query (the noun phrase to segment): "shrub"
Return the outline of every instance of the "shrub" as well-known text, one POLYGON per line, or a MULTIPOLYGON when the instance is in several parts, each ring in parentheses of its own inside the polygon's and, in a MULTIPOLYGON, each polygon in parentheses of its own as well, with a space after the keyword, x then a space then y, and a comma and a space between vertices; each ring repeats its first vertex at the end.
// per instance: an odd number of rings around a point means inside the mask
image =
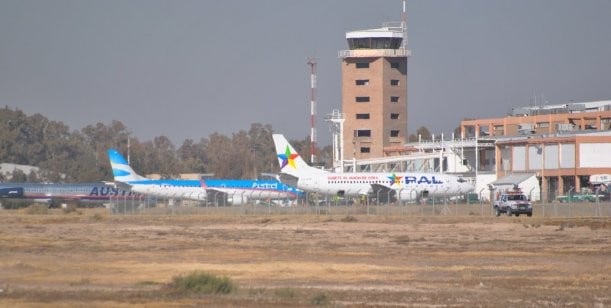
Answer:
POLYGON ((187 275, 174 277, 172 283, 170 284, 170 288, 177 292, 182 293, 216 294, 227 294, 236 290, 237 288, 231 280, 227 277, 219 277, 210 273, 198 271, 195 271, 187 275))
POLYGON ((48 206, 45 204, 33 204, 27 208, 27 213, 33 215, 43 215, 48 214, 49 210, 48 211, 48 206))
POLYGON ((358 220, 354 216, 348 215, 341 219, 342 222, 357 222, 358 220))
POLYGON ((67 204, 66 206, 62 206, 62 209, 63 213, 67 214, 75 212, 77 212, 77 206, 74 204, 67 204))
POLYGON ((294 290, 290 288, 280 288, 282 289, 278 289, 274 292, 276 296, 284 300, 289 300, 294 299, 296 295, 295 290, 294 290))
POLYGON ((317 293, 317 294, 313 296, 310 302, 311 304, 320 306, 327 305, 329 304, 330 300, 329 296, 328 296, 324 293, 317 293))
POLYGON ((25 200, 3 199, 5 200, 2 200, 1 208, 6 209, 17 209, 26 208, 31 205, 31 201, 27 200, 26 200, 25 200))

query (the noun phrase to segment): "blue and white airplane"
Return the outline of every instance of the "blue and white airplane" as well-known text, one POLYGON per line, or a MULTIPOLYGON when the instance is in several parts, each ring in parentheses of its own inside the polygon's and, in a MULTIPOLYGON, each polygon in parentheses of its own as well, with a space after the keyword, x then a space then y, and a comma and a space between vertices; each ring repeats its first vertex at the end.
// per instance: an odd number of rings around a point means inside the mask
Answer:
POLYGON ((309 166, 281 134, 272 134, 281 171, 280 180, 305 191, 315 192, 328 195, 347 196, 359 196, 366 195, 377 196, 381 200, 415 201, 422 197, 432 196, 437 197, 449 197, 463 194, 474 191, 474 185, 460 177, 444 174, 418 173, 365 173, 361 172, 353 173, 333 173, 309 166))
POLYGON ((186 179, 164 179, 154 180, 138 175, 130 166, 123 156, 116 149, 108 149, 108 153, 114 177, 114 181, 117 186, 137 193, 166 198, 178 198, 196 200, 218 199, 219 194, 229 197, 233 204, 240 204, 252 200, 268 200, 275 199, 292 200, 297 198, 303 192, 276 180, 257 180, 223 179, 190 180, 186 179))

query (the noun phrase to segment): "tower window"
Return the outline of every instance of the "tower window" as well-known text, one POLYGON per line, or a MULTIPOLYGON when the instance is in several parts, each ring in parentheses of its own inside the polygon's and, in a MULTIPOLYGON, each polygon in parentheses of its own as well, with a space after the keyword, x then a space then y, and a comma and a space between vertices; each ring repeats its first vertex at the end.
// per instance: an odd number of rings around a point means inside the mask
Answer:
POLYGON ((399 84, 399 80, 394 79, 390 81, 391 86, 398 86, 399 84))
POLYGON ((356 119, 370 119, 370 114, 368 113, 364 113, 360 114, 356 114, 356 119))
POLYGON ((370 97, 368 96, 357 96, 356 98, 356 102, 359 103, 366 102, 370 102, 370 97))
POLYGON ((369 62, 356 62, 356 68, 360 69, 369 68, 369 62))
POLYGON ((391 68, 395 69, 399 69, 399 62, 392 62, 390 63, 391 67, 391 68))
POLYGON ((356 85, 359 86, 369 85, 369 79, 364 79, 360 80, 356 80, 356 85))
POLYGON ((399 135, 399 130, 391 130, 390 133, 390 137, 398 137, 399 135))
POLYGON ((391 96, 390 99, 391 103, 398 103, 399 101, 399 96, 391 96))
POLYGON ((400 115, 399 113, 391 113, 390 116, 390 118, 394 120, 399 119, 400 115))
POLYGON ((361 147, 360 149, 360 153, 370 153, 370 147, 361 147))
POLYGON ((367 130, 359 129, 360 130, 355 130, 355 137, 371 137, 371 130, 367 130))

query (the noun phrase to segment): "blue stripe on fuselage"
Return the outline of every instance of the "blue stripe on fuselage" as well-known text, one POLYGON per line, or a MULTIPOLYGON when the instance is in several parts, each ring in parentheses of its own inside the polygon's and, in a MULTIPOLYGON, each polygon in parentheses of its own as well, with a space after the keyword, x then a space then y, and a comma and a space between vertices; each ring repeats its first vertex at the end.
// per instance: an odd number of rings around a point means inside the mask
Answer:
MULTIPOLYGON (((289 192, 297 194, 301 194, 302 192, 293 187, 287 185, 275 180, 252 180, 230 179, 205 179, 204 182, 207 187, 214 188, 231 188, 240 189, 263 190, 268 190, 285 192, 289 192)), ((129 181, 126 183, 133 185, 152 185, 165 186, 188 187, 201 187, 202 185, 201 180, 171 179, 164 179, 154 180, 141 180, 129 181)))

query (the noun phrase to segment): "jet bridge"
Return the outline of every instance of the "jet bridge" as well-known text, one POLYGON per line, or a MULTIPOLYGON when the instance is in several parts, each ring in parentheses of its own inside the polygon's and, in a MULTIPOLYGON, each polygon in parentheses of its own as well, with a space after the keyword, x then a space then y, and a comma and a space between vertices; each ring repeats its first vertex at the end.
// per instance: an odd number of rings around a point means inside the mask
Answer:
POLYGON ((405 144, 405 147, 414 149, 413 153, 406 155, 390 156, 372 159, 352 160, 344 160, 344 172, 419 172, 442 173, 454 173, 461 174, 476 173, 476 170, 486 172, 494 172, 494 139, 457 139, 455 140, 441 140, 423 141, 405 144), (480 162, 476 168, 476 161, 480 162))

